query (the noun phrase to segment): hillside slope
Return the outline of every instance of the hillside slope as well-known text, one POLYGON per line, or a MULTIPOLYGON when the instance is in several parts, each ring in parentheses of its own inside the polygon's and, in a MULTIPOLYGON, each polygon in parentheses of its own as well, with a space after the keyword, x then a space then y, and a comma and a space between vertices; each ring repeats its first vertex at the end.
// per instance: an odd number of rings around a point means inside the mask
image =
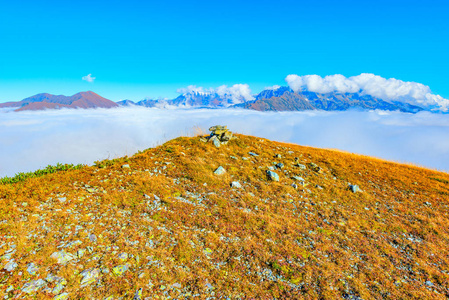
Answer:
POLYGON ((179 138, 129 157, 99 162, 95 166, 51 174, 17 183, 0 185, 0 295, 24 299, 34 297, 40 299, 102 299, 106 296, 143 299, 228 297, 232 299, 260 298, 265 299, 447 299, 449 295, 449 174, 342 152, 281 143, 238 134, 236 138, 217 148, 211 143, 202 142, 199 138, 179 138), (269 169, 279 175, 279 182, 270 180, 267 176, 269 169), (221 176, 213 173, 220 165, 226 170, 221 176))

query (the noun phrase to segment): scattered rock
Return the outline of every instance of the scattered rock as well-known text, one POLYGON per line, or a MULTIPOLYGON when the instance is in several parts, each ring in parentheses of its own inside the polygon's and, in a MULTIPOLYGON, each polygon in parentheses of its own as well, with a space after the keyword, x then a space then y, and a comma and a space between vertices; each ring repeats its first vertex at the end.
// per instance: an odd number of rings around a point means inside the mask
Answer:
POLYGON ((142 288, 139 288, 136 292, 134 296, 133 300, 142 300, 142 288))
POLYGON ((259 156, 259 155, 253 152, 249 152, 248 154, 255 157, 259 156))
POLYGON ((81 286, 85 286, 90 284, 94 282, 100 278, 101 273, 100 269, 96 268, 97 269, 89 269, 85 270, 79 274, 84 277, 81 280, 81 286))
POLYGON ((66 253, 64 250, 60 250, 62 251, 52 253, 52 254, 50 257, 57 260, 58 264, 64 265, 68 262, 74 259, 76 257, 72 254, 70 253, 66 253))
POLYGON ((234 181, 231 183, 231 187, 234 188, 242 188, 242 186, 238 181, 234 181))
POLYGON ((128 258, 128 254, 124 252, 125 253, 120 253, 118 256, 118 258, 122 261, 126 261, 128 258))
POLYGON ((29 294, 34 293, 44 286, 46 285, 45 281, 41 279, 37 279, 39 280, 34 280, 26 283, 22 288, 22 291, 25 293, 29 294))
POLYGON ((221 175, 225 173, 227 171, 221 166, 219 166, 214 172, 214 174, 219 175, 221 175))
POLYGON ((63 293, 59 295, 58 295, 53 298, 53 300, 64 300, 69 299, 69 294, 67 293, 63 293))
POLYGON ((18 265, 14 260, 13 258, 12 260, 11 260, 7 263, 6 264, 4 267, 8 272, 12 272, 18 265))
POLYGON ((38 270, 38 266, 37 268, 36 265, 33 263, 29 263, 31 264, 28 264, 27 268, 27 272, 31 275, 35 275, 38 270))
POLYGON ((351 185, 350 183, 349 188, 353 193, 359 192, 363 192, 362 191, 359 187, 358 185, 351 185))
POLYGON ((284 165, 283 163, 278 163, 274 166, 276 166, 276 168, 281 169, 285 166, 284 165))
POLYGON ((310 164, 309 162, 309 167, 314 171, 318 173, 322 173, 323 172, 322 168, 315 164, 316 163, 311 162, 310 164))
POLYGON ((305 181, 305 179, 299 176, 292 176, 292 178, 298 181, 305 181))
POLYGON ((294 166, 296 166, 300 168, 301 170, 305 170, 306 168, 306 166, 302 164, 298 163, 294 166))
POLYGON ((279 175, 276 173, 270 170, 267 170, 267 175, 270 180, 275 181, 279 181, 280 179, 279 180, 279 175))
POLYGON ((94 243, 97 242, 97 238, 95 234, 90 234, 89 236, 89 240, 94 243))
POLYGON ((275 156, 273 157, 280 159, 282 158, 282 155, 280 154, 275 154, 275 156))
POLYGON ((112 271, 116 276, 120 276, 121 275, 126 271, 129 269, 129 265, 127 264, 125 265, 121 265, 114 267, 112 271))
POLYGON ((129 164, 125 164, 121 166, 123 167, 121 168, 126 169, 130 169, 130 165, 129 164))

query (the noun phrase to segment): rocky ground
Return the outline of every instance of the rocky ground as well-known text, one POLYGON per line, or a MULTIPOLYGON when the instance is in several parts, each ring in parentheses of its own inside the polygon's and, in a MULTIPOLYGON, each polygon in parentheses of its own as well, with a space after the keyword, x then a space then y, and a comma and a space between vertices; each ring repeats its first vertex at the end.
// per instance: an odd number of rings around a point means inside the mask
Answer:
POLYGON ((233 135, 224 128, 215 128, 211 136, 176 139, 133 156, 97 162, 95 166, 28 179, 20 183, 0 185, 0 296, 6 299, 192 299, 246 299, 250 298, 279 299, 293 298, 316 299, 449 299, 449 174, 341 152, 284 144, 249 136, 233 135))

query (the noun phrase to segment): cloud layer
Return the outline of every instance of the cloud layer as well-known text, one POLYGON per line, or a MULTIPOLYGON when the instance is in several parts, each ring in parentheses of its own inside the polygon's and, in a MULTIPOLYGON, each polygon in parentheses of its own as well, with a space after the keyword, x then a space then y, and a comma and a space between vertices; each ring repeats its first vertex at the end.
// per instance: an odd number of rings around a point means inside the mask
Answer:
POLYGON ((83 80, 91 83, 95 81, 94 80, 97 78, 95 77, 90 76, 93 74, 88 74, 87 76, 83 76, 82 79, 83 80))
POLYGON ((271 113, 243 110, 167 110, 132 107, 128 108, 85 110, 66 109, 37 112, 6 112, 0 109, 0 176, 11 176, 20 171, 32 171, 55 163, 81 163, 90 164, 97 160, 132 154, 140 150, 155 146, 181 135, 193 135, 198 127, 206 130, 212 125, 225 124, 233 131, 268 138, 274 140, 313 146, 339 149, 378 157, 401 162, 409 162, 449 172, 449 115, 435 114, 424 112, 413 115, 396 112, 298 112, 271 113))
POLYGON ((432 94, 429 86, 414 82, 406 82, 392 78, 387 79, 373 74, 364 73, 359 75, 346 78, 345 76, 339 74, 322 77, 317 75, 309 75, 301 76, 293 74, 287 76, 285 80, 293 91, 307 90, 319 93, 327 93, 335 91, 343 93, 354 93, 359 92, 379 98, 388 101, 400 101, 432 109, 440 110, 445 112, 449 110, 449 100, 438 95, 432 94))

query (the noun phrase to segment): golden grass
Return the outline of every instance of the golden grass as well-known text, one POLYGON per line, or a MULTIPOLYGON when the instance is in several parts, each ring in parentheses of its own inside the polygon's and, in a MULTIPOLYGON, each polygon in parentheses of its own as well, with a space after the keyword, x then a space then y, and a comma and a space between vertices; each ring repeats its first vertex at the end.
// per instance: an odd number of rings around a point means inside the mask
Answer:
POLYGON ((132 298, 138 289, 142 288, 142 297, 147 299, 227 297, 234 299, 260 298, 265 299, 331 299, 354 296, 364 299, 446 299, 449 295, 449 235, 448 231, 449 187, 449 174, 343 152, 274 142, 256 137, 237 135, 238 138, 219 148, 200 142, 199 137, 174 139, 161 146, 141 152, 133 156, 100 162, 95 166, 55 173, 13 184, 0 185, 0 268, 13 258, 18 265, 12 272, 0 270, 0 296, 46 299, 65 293, 71 299, 132 298), (283 162, 284 168, 278 171, 280 182, 269 182, 265 172, 275 162, 283 162), (49 256, 61 249, 76 256, 63 266, 49 256), (29 294, 22 291, 26 282, 44 279, 44 286, 29 294), (103 271, 88 284, 81 286, 83 271, 97 269, 103 271), (49 273, 64 278, 66 283, 60 291, 52 292, 57 283, 45 281, 49 273), (309 185, 294 189, 292 175, 302 176, 309 185), (359 185, 363 193, 352 193, 348 188, 348 183, 359 185), (34 274, 28 274, 27 267, 32 262, 40 269, 34 274), (309 165, 312 161, 323 169, 323 173, 314 172, 309 165), (212 173, 219 166, 224 166, 226 173, 219 176, 212 173), (230 187, 231 181, 239 181, 244 188, 240 189, 230 187), (117 267, 126 265, 128 269, 122 273, 114 274, 117 267), (295 157, 306 166, 305 171, 295 165, 295 157), (5 257, 11 249, 16 250, 9 258, 5 257), (128 254, 126 259, 119 257, 122 252, 128 254), (248 152, 255 152, 260 156, 250 156, 248 152), (97 241, 88 238, 94 234, 97 241))

